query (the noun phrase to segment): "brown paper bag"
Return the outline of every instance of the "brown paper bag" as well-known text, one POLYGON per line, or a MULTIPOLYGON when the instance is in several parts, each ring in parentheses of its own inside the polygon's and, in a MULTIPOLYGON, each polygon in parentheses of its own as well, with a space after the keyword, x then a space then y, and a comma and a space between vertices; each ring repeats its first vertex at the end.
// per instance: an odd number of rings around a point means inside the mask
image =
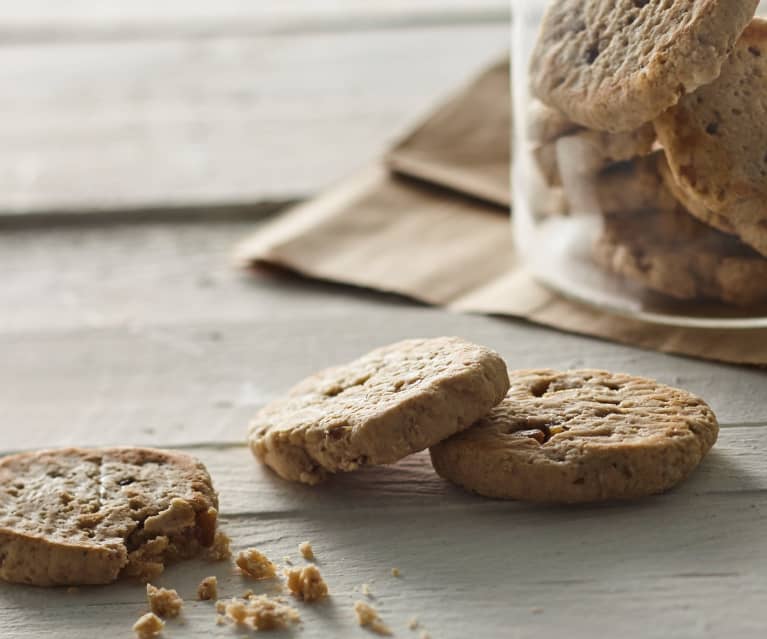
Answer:
POLYGON ((461 311, 514 316, 559 329, 646 348, 735 363, 767 366, 767 329, 735 330, 692 329, 662 326, 611 315, 568 300, 536 283, 515 258, 508 213, 509 99, 507 62, 496 65, 444 106, 388 154, 386 160, 394 174, 383 165, 366 170, 316 198, 289 211, 262 228, 238 247, 237 257, 244 264, 272 263, 306 276, 404 295, 416 300, 461 311))

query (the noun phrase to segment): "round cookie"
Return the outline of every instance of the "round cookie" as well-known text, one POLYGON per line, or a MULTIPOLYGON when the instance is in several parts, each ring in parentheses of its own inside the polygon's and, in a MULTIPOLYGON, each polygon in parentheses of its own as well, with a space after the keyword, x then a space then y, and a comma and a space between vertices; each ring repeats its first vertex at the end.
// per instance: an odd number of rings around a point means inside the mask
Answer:
POLYGON ((678 104, 657 119, 655 125, 659 139, 664 147, 675 185, 691 212, 707 223, 727 232, 733 232, 763 255, 767 254, 767 126, 767 21, 756 18, 743 33, 717 80, 680 100, 678 104))
POLYGON ((0 459, 0 580, 43 586, 101 584, 109 583, 124 575, 146 579, 156 577, 162 570, 166 561, 195 555, 213 544, 216 528, 218 500, 209 475, 201 463, 186 454, 152 449, 130 448, 83 449, 72 448, 14 455, 0 459))
POLYGON ((723 234, 701 223, 680 206, 675 209, 642 212, 605 217, 602 233, 594 245, 593 254, 595 261, 610 271, 647 288, 681 300, 709 299, 735 305, 746 306, 767 301, 767 260, 735 237, 723 234))
POLYGON ((687 477, 717 440, 718 426, 715 416, 705 402, 691 394, 643 378, 594 370, 558 371, 548 369, 510 372, 511 387, 505 399, 476 425, 430 449, 433 466, 442 477, 484 496, 538 502, 578 503, 637 498, 665 491, 687 477))
POLYGON ((758 0, 569 0, 557 0, 549 5, 531 61, 532 92, 543 102, 560 110, 571 120, 589 128, 618 132, 632 130, 652 120, 677 102, 680 96, 714 80, 738 37, 754 15, 758 0))
POLYGON ((250 426, 249 443, 254 455, 283 478, 314 485, 336 471, 352 471, 363 465, 392 463, 462 430, 484 415, 503 398, 508 387, 508 377, 505 364, 499 355, 491 350, 454 337, 410 339, 375 350, 351 363, 322 371, 299 383, 283 397, 270 403, 259 412, 250 426))

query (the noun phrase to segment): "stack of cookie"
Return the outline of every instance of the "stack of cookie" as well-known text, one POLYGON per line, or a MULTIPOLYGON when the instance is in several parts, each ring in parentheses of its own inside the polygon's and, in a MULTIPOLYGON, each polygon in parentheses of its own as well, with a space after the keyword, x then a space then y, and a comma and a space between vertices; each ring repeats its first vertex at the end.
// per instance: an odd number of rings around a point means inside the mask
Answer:
POLYGON ((596 263, 649 289, 683 300, 708 299, 746 307, 767 300, 767 22, 754 17, 759 0, 556 0, 546 12, 531 62, 531 85, 537 100, 529 112, 529 138, 540 173, 550 188, 563 190, 571 212, 598 211, 604 216, 603 232, 593 248, 596 263))
POLYGON ((367 465, 389 464, 429 447, 433 466, 439 475, 483 496, 531 501, 574 503, 636 498, 665 491, 684 479, 698 464, 717 439, 718 427, 714 414, 702 399, 647 379, 593 370, 560 372, 546 369, 509 371, 501 357, 490 349, 456 338, 410 339, 372 351, 355 361, 313 375, 261 410, 250 427, 250 447, 257 458, 285 479, 316 485, 340 471, 353 471, 367 465))

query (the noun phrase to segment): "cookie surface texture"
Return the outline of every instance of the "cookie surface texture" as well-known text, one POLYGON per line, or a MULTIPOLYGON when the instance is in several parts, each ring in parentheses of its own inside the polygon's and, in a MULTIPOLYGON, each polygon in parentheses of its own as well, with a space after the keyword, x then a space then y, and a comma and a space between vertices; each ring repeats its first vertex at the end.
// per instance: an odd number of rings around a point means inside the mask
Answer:
POLYGON ((723 63, 743 30, 754 15, 759 0, 559 0, 550 3, 531 61, 532 92, 543 102, 562 111, 571 120, 589 128, 612 131, 629 131, 651 121, 677 102, 680 97, 717 78, 723 63))
POLYGON ((680 300, 711 300, 742 306, 767 302, 767 259, 734 237, 722 233, 701 223, 680 206, 676 210, 650 211, 635 214, 605 217, 602 233, 595 244, 593 253, 596 261, 610 271, 650 289, 680 300))
POLYGON ((133 448, 85 449, 72 448, 14 455, 0 459, 0 576, 7 581, 41 586, 106 584, 123 575, 140 576, 145 570, 153 577, 161 572, 165 561, 191 556, 212 543, 215 532, 218 501, 209 476, 203 465, 190 456, 168 451, 133 448))
POLYGON ((717 439, 718 425, 712 410, 699 398, 648 379, 596 370, 556 371, 548 369, 510 372, 511 387, 505 399, 473 427, 431 448, 432 464, 441 476, 474 492, 490 497, 554 503, 575 503, 638 498, 667 490, 685 478, 698 464, 717 439))
POLYGON ((664 147, 671 171, 689 209, 707 223, 715 225, 723 231, 736 233, 741 239, 767 256, 767 128, 764 124, 767 119, 767 20, 755 19, 743 33, 717 80, 686 97, 656 120, 655 125, 659 139, 664 147))
POLYGON ((508 375, 503 360, 494 351, 457 338, 444 338, 407 340, 375 350, 351 363, 322 371, 302 381, 284 397, 274 401, 260 411, 250 427, 249 442, 254 455, 283 478, 313 484, 338 471, 350 471, 367 464, 387 464, 424 449, 467 427, 484 415, 503 398, 508 388, 508 375))

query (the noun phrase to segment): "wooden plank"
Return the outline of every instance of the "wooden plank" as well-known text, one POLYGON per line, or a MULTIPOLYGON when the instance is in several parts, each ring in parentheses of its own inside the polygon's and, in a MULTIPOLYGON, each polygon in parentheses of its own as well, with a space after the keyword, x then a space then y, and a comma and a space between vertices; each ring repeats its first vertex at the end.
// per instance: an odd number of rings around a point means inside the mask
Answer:
POLYGON ((507 22, 510 14, 509 3, 503 0, 367 0, 361 3, 357 0, 261 0, 255 3, 250 0, 167 0, 160 4, 147 0, 135 0, 128 4, 115 0, 71 0, 64 4, 55 0, 28 0, 22 3, 0 5, 0 31, 4 42, 39 40, 47 41, 64 39, 146 37, 176 35, 209 37, 215 34, 287 32, 349 29, 358 30, 368 27, 484 22, 507 22))
POLYGON ((0 68, 0 210, 12 214, 66 210, 84 211, 283 200, 311 193, 373 160, 437 101, 501 53, 507 44, 507 26, 442 27, 420 30, 399 29, 356 33, 68 44, 44 46, 22 45, 3 49, 0 68))
MULTIPOLYGON (((237 550, 254 545, 279 562, 287 555, 298 565, 297 543, 311 539, 333 596, 327 604, 300 607, 304 620, 303 637, 362 636, 350 611, 363 583, 370 583, 376 605, 398 636, 410 636, 405 624, 414 615, 433 637, 490 636, 550 636, 566 629, 569 637, 591 637, 600 630, 628 637, 758 637, 767 619, 761 602, 767 594, 767 554, 763 552, 763 528, 767 521, 767 470, 750 448, 753 442, 763 449, 763 432, 752 439, 747 428, 725 431, 720 447, 685 484, 669 494, 626 505, 573 508, 548 508, 480 499, 448 486, 429 473, 424 458, 384 469, 374 469, 315 488, 295 486, 266 475, 254 476, 255 466, 244 449, 196 451, 209 464, 221 492, 224 524, 237 550), (390 575, 393 566, 401 568, 400 579, 390 575)), ((143 589, 128 583, 102 588, 82 588, 78 593, 0 585, 0 621, 13 638, 38 637, 53 632, 61 638, 92 636, 107 628, 122 635, 145 609, 143 589)), ((192 601, 196 584, 205 575, 218 574, 222 596, 238 595, 246 588, 273 593, 275 584, 244 581, 228 565, 193 561, 172 567, 158 583, 178 589, 187 600, 183 621, 169 623, 167 636, 231 636, 231 629, 215 627, 212 604, 192 601)))
POLYGON ((252 227, 248 222, 208 224, 147 224, 106 227, 20 230, 0 234, 0 263, 4 277, 0 293, 0 415, 7 427, 2 447, 6 450, 68 444, 92 445, 120 443, 182 445, 203 441, 242 442, 247 421, 260 406, 315 369, 351 359, 378 345, 418 335, 458 334, 499 349, 513 368, 549 366, 557 368, 600 367, 650 376, 689 389, 707 399, 725 424, 767 422, 764 372, 674 357, 560 333, 514 321, 462 315, 410 305, 384 296, 264 274, 252 277, 234 270, 228 260, 230 248, 252 227))

